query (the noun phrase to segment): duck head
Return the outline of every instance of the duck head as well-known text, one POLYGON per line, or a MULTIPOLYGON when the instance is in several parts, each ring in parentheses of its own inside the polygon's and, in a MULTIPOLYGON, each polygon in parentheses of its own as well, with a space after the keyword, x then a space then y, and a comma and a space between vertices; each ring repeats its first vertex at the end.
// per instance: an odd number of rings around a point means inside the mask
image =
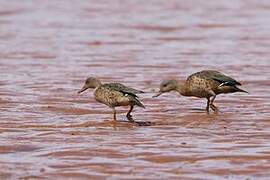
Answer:
POLYGON ((157 97, 164 93, 169 92, 175 90, 177 90, 178 85, 178 81, 177 81, 173 79, 171 80, 165 80, 161 82, 159 92, 155 95, 152 97, 157 97))
POLYGON ((101 85, 100 79, 99 81, 98 79, 94 77, 90 77, 88 78, 87 78, 84 85, 81 89, 81 90, 78 91, 78 93, 81 93, 86 90, 90 88, 94 89, 95 88, 101 85))

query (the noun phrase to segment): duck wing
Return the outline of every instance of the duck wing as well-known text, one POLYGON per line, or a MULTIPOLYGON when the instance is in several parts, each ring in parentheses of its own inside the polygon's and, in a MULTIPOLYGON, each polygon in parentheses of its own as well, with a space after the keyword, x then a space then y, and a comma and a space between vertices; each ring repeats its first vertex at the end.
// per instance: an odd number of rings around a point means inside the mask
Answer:
POLYGON ((223 85, 229 86, 233 86, 237 85, 241 86, 241 83, 232 78, 221 73, 217 71, 211 71, 210 76, 213 80, 217 81, 221 84, 218 86, 225 86, 223 85))
POLYGON ((128 94, 132 96, 137 97, 136 93, 137 94, 143 93, 145 92, 131 88, 119 83, 108 83, 110 84, 105 84, 103 85, 109 88, 123 93, 124 94, 128 94))
POLYGON ((201 78, 214 80, 220 83, 219 87, 220 86, 224 86, 224 85, 228 86, 232 86, 239 85, 241 86, 241 83, 240 83, 234 79, 230 77, 225 75, 222 73, 218 71, 212 70, 205 70, 203 71, 202 71, 192 74, 189 78, 193 76, 196 76, 201 78))
POLYGON ((124 84, 116 83, 109 83, 107 84, 101 85, 105 88, 122 93, 123 95, 124 96, 129 98, 129 100, 140 107, 145 108, 143 104, 137 99, 139 97, 135 94, 141 93, 145 93, 142 91, 141 91, 122 85, 124 84))

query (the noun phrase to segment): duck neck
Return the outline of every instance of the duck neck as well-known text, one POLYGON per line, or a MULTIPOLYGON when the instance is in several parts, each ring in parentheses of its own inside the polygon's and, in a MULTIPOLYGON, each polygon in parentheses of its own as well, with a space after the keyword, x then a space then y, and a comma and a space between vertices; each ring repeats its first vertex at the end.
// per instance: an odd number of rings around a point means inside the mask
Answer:
POLYGON ((176 91, 180 93, 181 95, 185 96, 189 96, 188 89, 185 83, 178 83, 177 88, 176 86, 176 91))
POLYGON ((98 80, 96 86, 96 88, 101 86, 102 84, 100 80, 98 80))
POLYGON ((95 83, 94 92, 103 84, 99 81, 97 81, 96 85, 95 83))

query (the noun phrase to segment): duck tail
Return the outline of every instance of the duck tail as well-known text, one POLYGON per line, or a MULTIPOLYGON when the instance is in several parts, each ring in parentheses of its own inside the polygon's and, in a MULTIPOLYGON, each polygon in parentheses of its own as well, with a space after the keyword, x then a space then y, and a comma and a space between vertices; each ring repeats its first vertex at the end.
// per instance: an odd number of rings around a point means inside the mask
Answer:
POLYGON ((248 92, 237 87, 236 88, 237 92, 241 92, 248 93, 248 92))
POLYGON ((134 104, 140 107, 145 109, 145 107, 137 98, 133 98, 133 100, 134 104))

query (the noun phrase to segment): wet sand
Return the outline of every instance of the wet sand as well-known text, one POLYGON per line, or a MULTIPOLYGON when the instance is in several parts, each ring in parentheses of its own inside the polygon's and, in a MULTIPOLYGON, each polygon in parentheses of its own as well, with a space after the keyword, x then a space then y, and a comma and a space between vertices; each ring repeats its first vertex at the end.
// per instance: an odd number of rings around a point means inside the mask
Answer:
MULTIPOLYGON (((0 1, 0 122, 0 179, 106 179, 268 179, 270 175, 270 92, 269 88, 270 66, 270 20, 270 3, 266 1, 239 0, 205 1, 179 1, 175 0, 165 1, 93 1, 23 1, 0 1), (250 94, 219 95, 215 101, 221 110, 219 114, 207 114, 204 111, 206 101, 202 99, 182 97, 176 93, 165 94, 155 99, 151 98, 162 79, 173 78, 184 80, 189 74, 204 69, 217 69, 239 80, 250 94), (110 123, 112 117, 110 109, 94 100, 91 91, 78 96, 77 91, 83 85, 85 78, 92 75, 98 76, 104 82, 116 81, 147 92, 140 96, 147 109, 135 108, 133 115, 136 120, 155 122, 154 126, 138 127, 122 122, 115 126, 110 123)), ((119 108, 118 120, 125 120, 126 108, 119 108)))

